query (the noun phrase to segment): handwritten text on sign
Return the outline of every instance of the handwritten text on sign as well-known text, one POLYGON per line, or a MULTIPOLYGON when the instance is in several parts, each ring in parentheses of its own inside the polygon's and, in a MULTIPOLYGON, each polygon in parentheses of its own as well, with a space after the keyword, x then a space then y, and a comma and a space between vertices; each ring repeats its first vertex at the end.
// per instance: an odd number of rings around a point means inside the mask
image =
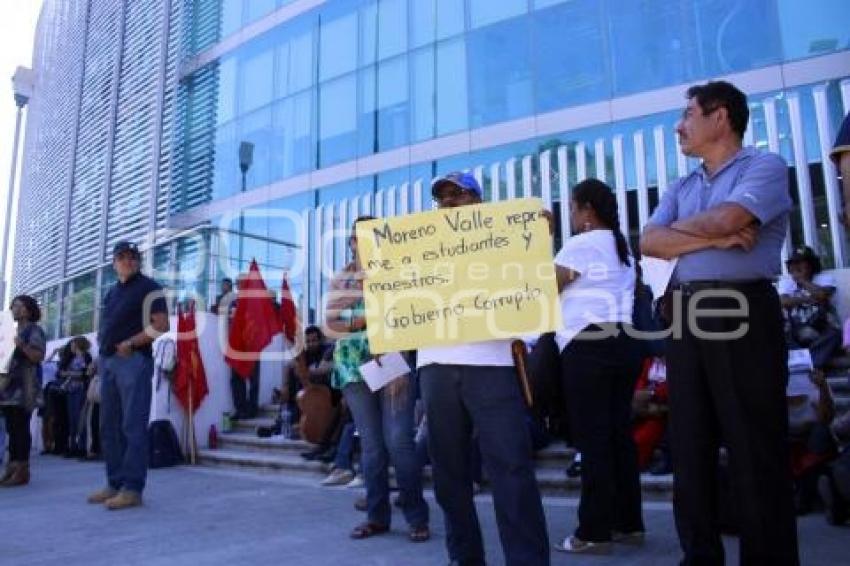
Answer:
POLYGON ((466 343, 552 331, 561 325, 548 222, 542 215, 542 202, 530 198, 493 203, 442 209, 413 215, 357 223, 358 253, 365 271, 364 292, 370 348, 373 353, 414 349, 424 346, 466 343))

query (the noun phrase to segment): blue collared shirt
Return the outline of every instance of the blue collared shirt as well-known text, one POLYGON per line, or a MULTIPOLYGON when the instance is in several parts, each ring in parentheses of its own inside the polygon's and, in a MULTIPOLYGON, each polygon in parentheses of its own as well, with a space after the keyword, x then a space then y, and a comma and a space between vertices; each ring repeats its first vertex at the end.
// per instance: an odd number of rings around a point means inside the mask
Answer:
POLYGON ((670 226, 673 222, 691 217, 723 203, 735 203, 747 209, 759 222, 757 242, 753 249, 747 252, 739 248, 727 249, 705 249, 681 255, 673 278, 679 282, 714 280, 727 281, 743 281, 775 278, 781 271, 781 249, 786 235, 792 202, 789 190, 788 168, 782 156, 748 147, 742 149, 711 176, 701 166, 669 187, 648 223, 657 226, 670 226))

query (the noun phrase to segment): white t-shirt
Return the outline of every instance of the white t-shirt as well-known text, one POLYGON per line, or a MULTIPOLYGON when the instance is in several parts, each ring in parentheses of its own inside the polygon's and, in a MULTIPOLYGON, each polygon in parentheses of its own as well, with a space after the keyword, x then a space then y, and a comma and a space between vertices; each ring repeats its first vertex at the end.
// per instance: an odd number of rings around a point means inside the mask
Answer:
POLYGON ((592 230, 572 237, 566 241, 554 260, 556 265, 564 267, 579 274, 578 278, 566 286, 560 295, 563 323, 563 328, 556 332, 555 340, 562 351, 578 333, 590 324, 607 322, 632 323, 635 284, 636 278, 633 257, 630 266, 622 264, 617 253, 614 236, 612 230, 592 230))
MULTIPOLYGON (((785 275, 778 281, 777 288, 778 294, 783 295, 793 295, 800 290, 790 275, 785 275)), ((812 280, 813 283, 821 287, 830 287, 835 288, 837 285, 835 277, 831 274, 823 273, 815 274, 812 280)))
POLYGON ((486 366, 514 366, 511 350, 511 340, 490 340, 481 342, 460 344, 451 346, 427 347, 419 349, 417 356, 417 367, 421 368, 430 364, 453 365, 486 366))

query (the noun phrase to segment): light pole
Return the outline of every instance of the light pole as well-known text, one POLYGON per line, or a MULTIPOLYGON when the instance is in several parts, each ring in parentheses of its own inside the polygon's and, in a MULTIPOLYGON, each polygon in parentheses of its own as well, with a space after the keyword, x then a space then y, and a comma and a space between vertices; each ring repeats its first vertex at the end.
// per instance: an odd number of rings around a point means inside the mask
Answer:
POLYGON ((15 93, 14 97, 17 108, 16 115, 16 121, 8 190, 7 197, 4 229, 2 239, 0 243, 0 309, 5 305, 7 283, 6 278, 6 266, 12 217, 13 195, 16 183, 19 142, 23 110, 29 100, 29 94, 18 88, 19 76, 22 70, 19 69, 14 78, 15 93))
MULTIPOLYGON (((247 173, 251 166, 253 161, 253 157, 254 143, 244 141, 240 143, 239 152, 239 162, 241 174, 241 192, 245 193, 247 189, 247 173)), ((243 259, 244 241, 244 212, 240 211, 239 224, 239 253, 240 271, 243 259)))

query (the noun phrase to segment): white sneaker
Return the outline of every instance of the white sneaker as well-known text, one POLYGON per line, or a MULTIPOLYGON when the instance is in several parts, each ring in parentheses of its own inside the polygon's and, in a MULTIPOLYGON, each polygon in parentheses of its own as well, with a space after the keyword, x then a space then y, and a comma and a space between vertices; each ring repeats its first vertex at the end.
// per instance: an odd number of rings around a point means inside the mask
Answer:
POLYGON ((346 485, 347 488, 357 488, 365 486, 365 481, 361 475, 355 475, 346 485))
POLYGON ((611 542, 594 542, 584 541, 574 536, 567 536, 562 542, 555 545, 555 550, 566 553, 581 554, 611 554, 611 542))
POLYGON ((349 483, 355 478, 355 474, 351 470, 339 469, 334 469, 321 483, 321 485, 326 486, 344 485, 349 483))

